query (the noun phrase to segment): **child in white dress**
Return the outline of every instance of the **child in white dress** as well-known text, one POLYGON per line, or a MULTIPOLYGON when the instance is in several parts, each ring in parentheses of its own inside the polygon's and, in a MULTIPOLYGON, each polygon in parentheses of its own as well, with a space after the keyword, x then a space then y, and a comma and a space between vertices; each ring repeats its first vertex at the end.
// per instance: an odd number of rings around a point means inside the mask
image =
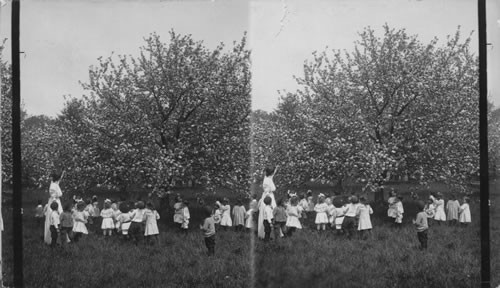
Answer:
POLYGON ((370 233, 372 228, 372 222, 371 224, 370 214, 373 214, 373 210, 369 204, 367 204, 367 199, 364 197, 360 197, 359 216, 359 220, 358 229, 361 233, 360 237, 364 239, 368 236, 364 234, 370 233))
POLYGON ((447 220, 450 225, 454 225, 457 224, 459 217, 459 212, 460 204, 458 200, 456 198, 454 194, 452 194, 446 205, 446 210, 447 214, 446 216, 447 220))
POLYGON ((459 222, 460 222, 462 226, 467 226, 471 221, 471 216, 469 204, 469 197, 464 197, 463 200, 464 203, 460 206, 459 213, 459 222))
POLYGON ((157 222, 160 218, 160 216, 157 211, 156 211, 152 202, 147 202, 146 207, 145 214, 144 212, 145 230, 145 235, 147 243, 150 243, 153 238, 155 243, 159 243, 158 239, 159 231, 158 227, 157 222))
POLYGON ((286 208, 286 212, 288 216, 287 218, 286 225, 287 237, 291 237, 293 233, 294 233, 296 229, 302 229, 302 226, 299 220, 300 215, 301 213, 302 207, 298 205, 298 201, 299 202, 297 197, 292 197, 290 200, 290 205, 286 208))
POLYGON ((174 214, 173 219, 179 229, 182 229, 183 217, 183 205, 181 197, 178 194, 175 199, 174 210, 174 214))
POLYGON ((444 209, 445 203, 443 199, 442 195, 439 191, 434 198, 434 196, 432 194, 430 197, 433 201, 436 208, 436 212, 434 218, 434 219, 438 224, 439 225, 440 225, 442 221, 444 223, 446 220, 446 215, 444 209))
POLYGON ((395 205, 396 213, 395 223, 396 227, 400 228, 402 227, 402 223, 404 211, 402 200, 402 198, 403 197, 400 196, 396 197, 394 204, 395 205))
POLYGON ((325 200, 326 205, 327 203, 327 210, 328 220, 332 229, 335 229, 335 221, 337 214, 337 210, 333 204, 330 197, 327 197, 325 200))
POLYGON ((229 204, 229 200, 226 198, 224 198, 222 204, 221 206, 220 204, 220 209, 222 212, 222 217, 220 222, 221 228, 222 226, 224 230, 227 230, 227 228, 232 226, 231 212, 231 208, 229 204))
POLYGON ((85 211, 85 202, 81 201, 79 201, 76 205, 76 211, 74 211, 73 216, 73 231, 74 235, 73 240, 74 242, 78 242, 80 238, 81 238, 83 234, 88 234, 88 230, 87 229, 86 224, 88 221, 89 215, 87 211, 85 211))
POLYGON ((103 231, 103 235, 106 236, 111 236, 112 232, 115 227, 113 216, 113 209, 111 209, 111 201, 107 198, 104 202, 104 209, 101 211, 100 215, 102 218, 101 228, 103 231))
POLYGON ((183 232, 187 234, 189 225, 190 217, 189 207, 189 202, 186 200, 183 201, 183 206, 182 210, 183 222, 181 226, 183 232))
POLYGON ((251 230, 253 231, 255 228, 254 219, 253 221, 253 216, 255 211, 251 208, 247 211, 246 210, 245 219, 245 228, 248 230, 246 231, 251 230))
POLYGON ((212 216, 214 220, 214 225, 219 226, 222 218, 222 210, 220 208, 221 205, 219 201, 216 201, 214 210, 213 211, 213 216, 212 216))
POLYGON ((322 230, 324 231, 328 222, 327 210, 328 208, 326 203, 325 202, 325 195, 321 193, 318 197, 318 202, 314 207, 314 211, 316 212, 316 216, 315 223, 317 225, 317 229, 318 231, 322 230))
POLYGON ((242 200, 238 199, 235 206, 234 205, 233 210, 232 214, 233 214, 235 231, 243 231, 243 228, 245 224, 245 220, 246 210, 244 206, 242 204, 242 200))

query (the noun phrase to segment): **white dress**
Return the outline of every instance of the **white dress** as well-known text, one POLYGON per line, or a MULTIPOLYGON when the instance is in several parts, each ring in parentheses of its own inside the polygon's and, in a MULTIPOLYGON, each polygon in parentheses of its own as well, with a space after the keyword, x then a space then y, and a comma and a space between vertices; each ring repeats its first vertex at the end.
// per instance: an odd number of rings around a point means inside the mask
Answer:
POLYGON ((315 224, 325 224, 329 223, 327 212, 328 207, 326 203, 315 204, 314 210, 316 213, 315 224))
POLYGON ((46 210, 45 219, 44 241, 48 244, 51 244, 51 238, 50 225, 49 221, 52 210, 49 205, 54 201, 58 203, 58 211, 60 215, 63 211, 62 204, 61 205, 60 197, 62 197, 62 192, 59 185, 59 181, 55 181, 57 182, 51 182, 49 189, 50 198, 48 200, 48 205, 46 210))
POLYGON ((189 222, 190 218, 190 214, 189 209, 187 206, 184 206, 183 210, 182 208, 183 214, 182 213, 183 219, 183 221, 181 225, 181 228, 186 229, 188 229, 189 222))
POLYGON ((115 223, 115 227, 118 231, 120 228, 120 222, 118 220, 119 215, 120 215, 123 213, 119 210, 113 210, 113 218, 115 223))
POLYGON ((252 209, 248 209, 250 210, 246 211, 245 222, 245 227, 248 228, 254 228, 253 214, 254 210, 252 209))
POLYGON ((183 222, 183 211, 182 206, 184 205, 180 202, 178 202, 174 204, 174 208, 175 212, 173 218, 174 218, 174 222, 177 223, 182 224, 183 222))
POLYGON ((370 217, 370 214, 373 214, 373 211, 370 205, 360 205, 359 210, 359 219, 358 230, 363 230, 372 229, 372 225, 370 217))
POLYGON ((102 229, 114 229, 115 227, 114 221, 113 218, 113 210, 110 208, 106 209, 103 209, 100 214, 100 215, 102 218, 101 230, 102 229))
POLYGON ((289 205, 286 210, 288 217, 287 216, 286 226, 289 227, 294 227, 298 229, 303 229, 299 220, 300 210, 301 209, 300 206, 293 206, 289 205))
POLYGON ((151 210, 147 209, 145 212, 144 217, 146 223, 145 226, 145 236, 154 235, 155 235, 159 234, 159 230, 157 225, 157 221, 161 218, 156 210, 151 210))
POLYGON ((389 207, 387 213, 388 217, 395 218, 396 218, 397 214, 397 213, 395 205, 395 201, 396 197, 390 197, 388 200, 389 207))
POLYGON ((436 207, 436 212, 434 218, 435 220, 440 221, 446 221, 446 215, 444 209, 444 204, 445 204, 443 199, 440 199, 438 200, 431 196, 432 197, 431 199, 433 200, 436 207))
POLYGON ((470 223, 471 221, 471 217, 470 208, 468 203, 465 203, 461 205, 459 211, 459 222, 462 223, 470 223))
POLYGON ((222 205, 220 209, 222 210, 222 217, 220 223, 221 226, 232 226, 232 222, 231 215, 230 205, 222 205))
POLYGON ((88 234, 88 231, 85 224, 86 223, 89 216, 89 214, 85 211, 75 211, 73 214, 73 232, 77 232, 85 234, 88 234))

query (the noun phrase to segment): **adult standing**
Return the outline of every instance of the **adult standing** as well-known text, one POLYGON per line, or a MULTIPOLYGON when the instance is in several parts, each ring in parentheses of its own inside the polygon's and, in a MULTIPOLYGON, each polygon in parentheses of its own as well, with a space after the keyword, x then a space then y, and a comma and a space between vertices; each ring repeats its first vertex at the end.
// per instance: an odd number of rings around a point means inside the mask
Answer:
POLYGON ((54 172, 51 176, 51 183, 49 188, 49 192, 50 196, 48 200, 48 205, 46 206, 45 217, 45 221, 44 240, 46 244, 51 244, 51 240, 52 240, 51 236, 50 225, 50 217, 52 210, 50 206, 52 202, 58 202, 58 210, 59 214, 63 212, 62 204, 60 199, 62 196, 62 191, 60 188, 59 184, 62 179, 64 175, 64 170, 61 174, 54 172))
POLYGON ((258 238, 264 239, 265 235, 264 226, 263 219, 264 221, 264 211, 265 205, 264 200, 268 195, 271 199, 271 207, 273 210, 276 206, 276 203, 274 195, 274 191, 277 190, 273 181, 273 178, 276 173, 278 169, 278 165, 274 169, 268 166, 265 170, 265 176, 263 182, 263 193, 259 201, 258 205, 259 209, 258 226, 258 238))

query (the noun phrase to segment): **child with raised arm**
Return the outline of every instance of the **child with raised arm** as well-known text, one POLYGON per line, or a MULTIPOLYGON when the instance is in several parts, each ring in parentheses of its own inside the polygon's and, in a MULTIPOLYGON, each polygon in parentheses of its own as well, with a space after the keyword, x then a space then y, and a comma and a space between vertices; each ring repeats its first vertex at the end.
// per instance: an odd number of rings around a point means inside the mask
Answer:
POLYGON ((419 201, 417 205, 419 211, 417 215, 415 220, 413 220, 414 225, 416 226, 417 234, 418 241, 420 242, 420 249, 427 249, 427 245, 428 237, 427 233, 428 229, 428 224, 427 220, 428 220, 427 214, 425 211, 425 204, 421 201, 419 201))
POLYGON ((205 244, 208 250, 208 254, 209 256, 214 255, 215 249, 215 233, 216 233, 214 220, 212 216, 212 209, 209 207, 205 207, 204 212, 204 220, 202 225, 200 225, 200 229, 202 230, 205 244))

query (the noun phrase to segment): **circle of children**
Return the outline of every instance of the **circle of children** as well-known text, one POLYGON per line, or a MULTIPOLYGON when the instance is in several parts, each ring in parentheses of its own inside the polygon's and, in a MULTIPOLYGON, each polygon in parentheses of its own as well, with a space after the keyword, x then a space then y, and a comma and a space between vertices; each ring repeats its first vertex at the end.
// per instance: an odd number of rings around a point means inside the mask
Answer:
MULTIPOLYGON (((256 231, 259 238, 267 242, 271 239, 271 233, 274 228, 274 239, 292 236, 297 229, 301 229, 314 218, 315 230, 324 231, 328 226, 339 234, 345 234, 349 240, 356 235, 364 239, 371 233, 372 225, 370 217, 373 211, 366 198, 353 195, 348 198, 348 203, 338 207, 333 204, 333 199, 321 193, 317 196, 316 204, 311 190, 299 196, 289 191, 284 198, 275 202, 273 177, 277 168, 266 168, 263 186, 264 191, 260 200, 254 194, 247 210, 241 200, 237 200, 232 210, 228 199, 217 200, 214 206, 203 206, 204 220, 200 226, 209 255, 214 255, 216 226, 227 231, 231 226, 236 231, 256 231)), ((61 242, 78 242, 83 234, 89 234, 86 225, 97 221, 98 217, 102 217, 101 228, 104 236, 111 236, 113 232, 120 234, 126 239, 132 239, 136 245, 144 235, 148 242, 158 242, 158 231, 157 220, 161 218, 151 202, 138 201, 134 203, 116 202, 106 199, 102 210, 98 208, 97 196, 84 202, 78 197, 73 197, 73 205, 66 205, 61 210, 60 199, 62 193, 58 184, 61 177, 55 175, 49 189, 51 196, 44 210, 39 202, 36 215, 40 217, 46 216, 45 243, 55 246, 60 233, 61 242), (129 209, 132 203, 135 209, 129 209)), ((453 194, 445 205, 442 193, 431 193, 427 203, 417 201, 419 212, 412 222, 416 226, 417 236, 421 249, 427 249, 427 229, 434 223, 440 225, 447 220, 451 226, 460 223, 465 226, 471 222, 471 216, 468 197, 464 197, 461 205, 453 194)), ((177 195, 175 199, 173 220, 181 231, 188 232, 190 216, 188 202, 177 195)), ((396 227, 401 227, 404 213, 402 197, 393 190, 388 200, 387 216, 396 227)))

